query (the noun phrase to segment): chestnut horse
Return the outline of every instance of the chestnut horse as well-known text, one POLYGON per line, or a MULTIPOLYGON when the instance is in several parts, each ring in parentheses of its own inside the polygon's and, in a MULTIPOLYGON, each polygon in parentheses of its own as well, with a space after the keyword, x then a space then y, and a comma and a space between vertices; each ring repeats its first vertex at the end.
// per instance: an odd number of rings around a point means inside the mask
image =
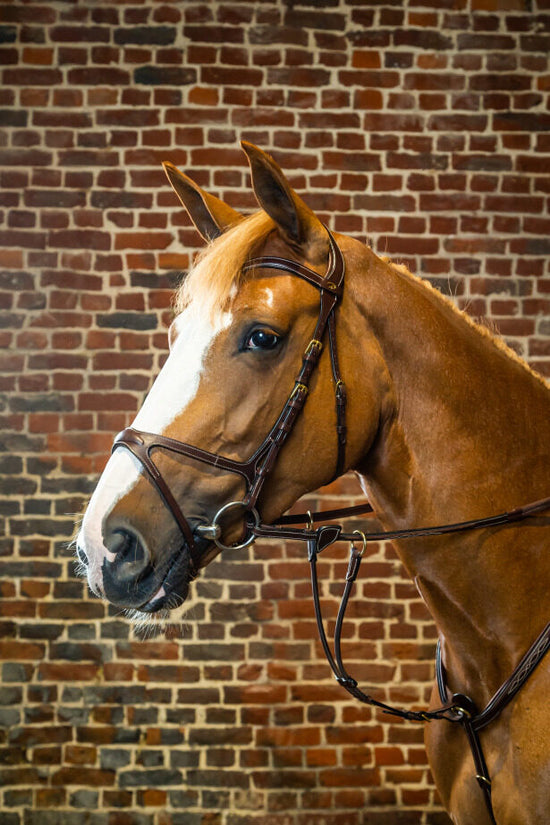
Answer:
MULTIPOLYGON (((377 257, 368 247, 346 236, 332 235, 289 185, 279 167, 262 151, 244 142, 260 211, 246 218, 199 187, 170 164, 164 165, 173 187, 208 245, 179 290, 178 313, 169 331, 170 354, 131 428, 120 435, 85 515, 77 544, 93 592, 124 608, 165 613, 185 601, 192 578, 223 548, 243 546, 253 539, 259 523, 272 524, 304 494, 330 482, 337 474, 354 469, 379 520, 390 531, 480 519, 548 496, 550 456, 550 394, 548 385, 484 328, 479 327, 425 282, 377 257)), ((398 551, 438 627, 445 692, 466 694, 482 709, 514 670, 548 621, 550 520, 547 507, 520 522, 479 527, 471 531, 397 540, 398 551)), ((550 814, 550 753, 547 661, 542 661, 494 721, 478 735, 488 772, 479 782, 492 781, 492 806, 477 785, 468 738, 446 716, 425 726, 431 770, 446 808, 457 825, 547 825, 550 814)), ((442 703, 434 687, 432 708, 442 703)))

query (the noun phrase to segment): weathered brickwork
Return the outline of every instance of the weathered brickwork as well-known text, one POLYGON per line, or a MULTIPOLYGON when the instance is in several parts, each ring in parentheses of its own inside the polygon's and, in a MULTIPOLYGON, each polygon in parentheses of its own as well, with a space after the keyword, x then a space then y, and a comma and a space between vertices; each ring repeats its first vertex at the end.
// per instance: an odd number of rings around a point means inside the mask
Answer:
MULTIPOLYGON (((0 4, 0 266, 1 329, 0 576, 0 823, 7 825, 442 825, 447 822, 430 782, 420 727, 388 720, 350 701, 330 676, 316 639, 303 547, 267 543, 212 564, 197 586, 197 603, 185 630, 143 639, 123 617, 91 597, 75 572, 69 540, 116 432, 131 421, 165 356, 172 290, 200 242, 167 184, 159 162, 168 158, 238 209, 253 209, 241 137, 272 151, 300 192, 334 229, 353 234, 429 279, 475 317, 486 317, 535 368, 550 376, 550 135, 550 0, 203 0, 43 0, 3 0, 0 4)), ((352 673, 384 700, 418 706, 429 698, 435 629, 390 546, 371 548, 346 627, 346 652, 352 673)), ((342 547, 321 564, 326 611, 333 619, 347 551, 342 547)), ((361 494, 350 477, 311 497, 311 504, 354 503, 361 494)))

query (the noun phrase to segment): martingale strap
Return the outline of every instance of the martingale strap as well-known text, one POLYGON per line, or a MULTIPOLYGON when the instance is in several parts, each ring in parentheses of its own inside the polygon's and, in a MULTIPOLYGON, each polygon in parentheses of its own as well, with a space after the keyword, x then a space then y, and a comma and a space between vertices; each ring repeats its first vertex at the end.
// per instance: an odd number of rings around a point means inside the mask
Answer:
POLYGON ((342 538, 340 526, 324 526, 317 529, 314 536, 308 542, 308 560, 310 564, 312 591, 315 614, 320 640, 327 660, 338 683, 360 702, 376 707, 387 714, 411 721, 428 721, 445 718, 454 720, 455 702, 447 702, 441 707, 434 710, 413 711, 400 709, 379 701, 359 688, 358 683, 348 672, 343 661, 341 642, 342 630, 346 612, 353 586, 357 578, 367 543, 366 535, 356 531, 351 542, 350 555, 344 588, 337 616, 333 641, 334 654, 331 650, 324 626, 320 601, 319 584, 317 570, 317 557, 325 549, 342 538), (356 544, 358 538, 363 541, 361 549, 357 549, 356 544))
MULTIPOLYGON (((320 601, 319 584, 317 572, 317 557, 326 548, 345 537, 339 525, 318 527, 316 531, 310 530, 307 542, 315 614, 320 640, 329 665, 338 683, 358 701, 380 709, 386 714, 409 721, 426 722, 443 719, 461 725, 467 737, 475 768, 475 777, 481 789, 492 825, 496 825, 492 802, 490 773, 487 766, 479 733, 499 716, 523 686, 550 649, 550 621, 515 668, 512 674, 495 693, 484 709, 480 712, 471 698, 459 693, 450 695, 439 641, 436 650, 436 677, 441 704, 437 709, 417 711, 400 709, 380 701, 363 691, 347 670, 342 657, 341 641, 343 624, 353 585, 358 575, 367 540, 373 538, 359 531, 352 534, 348 568, 335 626, 332 652, 325 630, 320 601), (359 536, 362 540, 362 546, 359 551, 355 545, 359 536)), ((534 513, 550 507, 550 499, 545 499, 514 511, 514 520, 520 520, 534 513)))

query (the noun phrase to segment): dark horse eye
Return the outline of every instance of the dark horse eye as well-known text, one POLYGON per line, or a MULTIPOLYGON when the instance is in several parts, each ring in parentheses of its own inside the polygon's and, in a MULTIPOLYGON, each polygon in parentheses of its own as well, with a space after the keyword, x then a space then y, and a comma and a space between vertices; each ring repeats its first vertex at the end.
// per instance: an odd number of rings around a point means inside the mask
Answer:
POLYGON ((269 330, 263 329, 258 329, 251 332, 245 341, 244 349, 248 350, 265 351, 272 351, 277 347, 280 341, 280 337, 275 333, 269 330))

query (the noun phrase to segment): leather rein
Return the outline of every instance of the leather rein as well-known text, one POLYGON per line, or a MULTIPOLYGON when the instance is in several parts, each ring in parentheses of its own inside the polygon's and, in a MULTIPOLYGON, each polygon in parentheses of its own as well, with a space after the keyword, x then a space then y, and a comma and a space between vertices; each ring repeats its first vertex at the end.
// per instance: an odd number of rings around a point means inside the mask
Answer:
POLYGON ((361 531, 344 532, 341 525, 325 525, 315 528, 315 521, 350 517, 373 512, 370 504, 315 513, 284 516, 273 524, 262 524, 256 505, 262 488, 308 397, 310 379, 317 366, 327 337, 334 385, 336 407, 337 457, 334 479, 345 471, 346 424, 346 389, 340 373, 335 335, 335 310, 342 295, 345 271, 344 257, 327 227, 329 243, 329 263, 325 276, 291 259, 269 256, 254 258, 244 264, 243 272, 266 267, 301 277, 320 291, 319 313, 314 333, 302 356, 302 364, 291 391, 275 423, 261 444, 247 461, 238 461, 168 437, 127 428, 116 436, 112 449, 127 448, 139 461, 175 519, 185 539, 192 565, 192 576, 197 575, 200 564, 194 533, 212 541, 222 550, 237 550, 246 547, 259 537, 306 542, 310 568, 315 615, 321 643, 328 662, 338 683, 360 702, 376 707, 387 714, 411 721, 426 722, 443 719, 461 725, 466 733, 476 769, 476 778, 483 792, 491 822, 496 825, 491 799, 491 782, 478 733, 496 718, 525 683, 550 648, 550 621, 514 670, 481 713, 470 698, 458 693, 450 696, 439 642, 436 654, 436 677, 442 707, 421 711, 403 710, 384 703, 363 692, 344 666, 341 645, 342 629, 348 603, 368 541, 385 541, 449 534, 516 523, 550 508, 550 497, 507 512, 484 518, 450 524, 402 530, 365 533, 361 531), (159 449, 185 456, 222 470, 237 473, 245 479, 246 492, 243 500, 226 503, 216 514, 210 525, 200 525, 193 531, 151 455, 159 449), (321 608, 317 564, 318 554, 339 540, 350 543, 350 557, 335 627, 332 651, 325 631, 321 608), (241 509, 245 524, 245 534, 239 543, 227 545, 222 542, 221 518, 233 509, 241 509), (307 527, 293 526, 306 520, 307 527))

